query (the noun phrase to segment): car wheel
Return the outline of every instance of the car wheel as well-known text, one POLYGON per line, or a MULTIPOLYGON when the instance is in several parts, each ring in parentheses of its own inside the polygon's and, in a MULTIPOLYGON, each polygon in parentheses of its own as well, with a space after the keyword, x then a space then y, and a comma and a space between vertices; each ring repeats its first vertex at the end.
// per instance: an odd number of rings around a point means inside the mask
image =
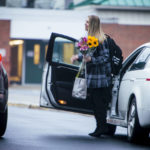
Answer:
POLYGON ((108 128, 108 132, 107 135, 113 136, 115 133, 116 129, 116 125, 107 124, 108 128))
POLYGON ((7 117, 8 111, 8 107, 7 107, 4 113, 0 113, 0 137, 4 135, 6 129, 7 123, 7 117))
POLYGON ((136 99, 134 98, 131 103, 129 110, 128 119, 128 125, 127 132, 128 140, 131 142, 143 142, 144 139, 145 141, 148 137, 149 133, 146 129, 141 128, 139 122, 137 111, 136 103, 136 99))

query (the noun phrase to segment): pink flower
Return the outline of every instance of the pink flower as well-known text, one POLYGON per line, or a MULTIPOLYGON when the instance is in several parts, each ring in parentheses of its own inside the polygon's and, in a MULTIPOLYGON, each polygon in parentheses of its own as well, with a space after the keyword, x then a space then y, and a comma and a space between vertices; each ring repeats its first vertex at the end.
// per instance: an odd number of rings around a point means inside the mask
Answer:
POLYGON ((87 38, 85 37, 83 37, 83 41, 86 42, 87 42, 87 38))
POLYGON ((88 52, 89 46, 88 48, 87 38, 86 37, 82 37, 78 43, 77 42, 77 46, 81 53, 86 54, 88 52))
POLYGON ((84 46, 84 49, 87 50, 88 50, 88 46, 84 46))
POLYGON ((79 49, 82 51, 85 49, 82 47, 79 49))
POLYGON ((77 46, 80 47, 81 45, 81 43, 78 43, 77 46))

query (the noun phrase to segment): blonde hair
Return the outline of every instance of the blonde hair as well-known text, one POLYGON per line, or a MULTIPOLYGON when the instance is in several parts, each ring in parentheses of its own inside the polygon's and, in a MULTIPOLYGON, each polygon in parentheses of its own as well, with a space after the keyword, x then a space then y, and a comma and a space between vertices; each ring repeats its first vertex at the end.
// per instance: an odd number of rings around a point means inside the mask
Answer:
POLYGON ((100 43, 104 43, 103 42, 106 38, 106 37, 103 31, 101 26, 99 17, 94 15, 90 15, 89 17, 88 15, 89 20, 88 35, 93 36, 94 36, 99 39, 100 43))

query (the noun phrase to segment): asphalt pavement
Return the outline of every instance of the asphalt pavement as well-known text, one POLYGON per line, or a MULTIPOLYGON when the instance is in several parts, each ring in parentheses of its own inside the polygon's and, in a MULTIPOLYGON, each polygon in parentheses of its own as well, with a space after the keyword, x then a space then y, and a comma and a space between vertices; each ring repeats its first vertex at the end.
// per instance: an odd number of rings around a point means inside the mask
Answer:
POLYGON ((9 106, 8 113, 9 111, 7 129, 5 134, 0 140, 0 150, 61 150, 119 150, 149 150, 150 146, 150 143, 142 144, 132 144, 127 141, 126 130, 119 128, 122 130, 117 130, 115 135, 113 137, 109 136, 102 136, 99 138, 95 138, 88 135, 88 133, 93 131, 95 128, 95 121, 93 116, 70 112, 60 110, 50 109, 46 111, 39 109, 31 109, 23 107, 19 107, 9 106))
MULTIPOLYGON (((46 108, 40 107, 39 103, 40 101, 40 94, 41 86, 40 84, 34 85, 30 84, 32 85, 20 85, 14 84, 9 86, 8 104, 10 106, 24 107, 29 108, 43 109, 48 110, 50 110, 49 109, 50 108, 46 108)), ((126 129, 120 127, 116 129, 118 130, 117 131, 121 133, 122 133, 122 130, 124 134, 126 131, 126 129)), ((82 115, 86 116, 90 116, 88 115, 82 114, 82 115)), ((51 108, 50 111, 52 111, 52 110, 51 108)), ((58 111, 57 109, 56 111, 58 111)))
MULTIPOLYGON (((30 111, 29 114, 31 113, 32 109, 25 109, 21 109, 18 107, 35 108, 42 109, 44 108, 40 108, 39 103, 40 99, 40 95, 41 85, 37 84, 38 85, 20 85, 12 84, 14 85, 10 85, 9 88, 8 103, 10 107, 9 111, 9 121, 11 117, 10 114, 15 111, 18 110, 26 111, 27 112, 28 110, 30 111), (12 106, 18 106, 16 107, 11 107, 12 106)), ((85 123, 90 122, 87 127, 86 133, 82 133, 81 131, 85 128, 80 128, 82 129, 78 132, 76 132, 80 129, 78 127, 73 133, 73 138, 74 139, 74 135, 82 134, 80 135, 83 136, 87 136, 85 137, 89 139, 88 132, 92 131, 95 127, 94 128, 95 124, 94 117, 90 115, 81 114, 77 113, 69 113, 64 111, 52 109, 46 109, 49 111, 43 111, 41 112, 45 114, 43 115, 42 114, 42 118, 44 117, 46 122, 46 120, 48 119, 43 116, 48 116, 46 114, 52 114, 53 112, 58 113, 58 115, 56 118, 55 114, 54 120, 58 117, 59 118, 62 120, 63 116, 65 117, 67 115, 74 115, 66 118, 71 118, 67 121, 70 122, 72 122, 72 118, 77 117, 78 119, 80 115, 83 120, 85 119, 82 118, 86 118, 89 120, 85 123), (60 116, 61 114, 61 118, 60 116)), ((120 136, 119 137, 119 138, 117 137, 117 142, 114 144, 118 144, 118 139, 121 137, 124 142, 129 144, 127 144, 127 146, 125 149, 131 148, 132 149, 126 138, 127 132, 126 128, 118 127, 117 126, 116 136, 120 136)), ((61 123, 61 127, 59 127, 61 130, 62 126, 62 125, 66 128, 66 126, 65 121, 63 124, 61 122, 57 123, 54 121, 54 124, 53 126, 57 126, 61 123)), ((51 121, 53 115, 50 117, 47 118, 51 118, 49 121, 50 121, 46 126, 49 126, 51 121)), ((60 137, 60 135, 59 135, 55 142, 57 141, 61 142, 60 137)), ((57 145, 51 145, 55 146, 51 149, 58 149, 57 145)), ((69 150, 72 145, 71 143, 75 140, 71 140, 69 150)), ((97 149, 100 147, 99 143, 98 146, 94 145, 96 146, 95 149, 97 149)), ((107 146, 113 145, 112 144, 112 138, 109 142, 111 143, 111 144, 107 146)), ((80 137, 76 139, 77 140, 76 142, 81 140, 80 137)), ((144 148, 142 147, 139 148, 138 146, 137 146, 136 148, 142 149, 144 148)), ((124 148, 121 146, 125 144, 123 143, 122 143, 120 148, 124 148)), ((62 134, 62 137, 66 137, 67 136, 62 134)), ((107 144, 102 146, 104 149, 107 144)), ((86 127, 86 123, 82 126, 86 127)), ((7 137, 7 135, 8 131, 7 131, 5 137, 7 137)), ((36 147, 33 148, 32 145, 29 149, 31 149, 36 147)), ((38 129, 36 129, 36 132, 40 130, 38 129)), ((65 135, 67 133, 69 132, 65 131, 65 135)), ((51 138, 46 139, 49 140, 51 140, 51 138)), ((15 146, 13 150, 17 148, 15 146)), ((44 149, 49 147, 46 146, 44 149)), ((24 129, 24 127, 20 127, 23 129, 24 129)), ((144 149, 146 148, 147 150, 147 145, 144 149)), ((36 116, 34 113, 33 117, 34 116, 36 116)), ((42 129, 45 130, 45 127, 42 129)), ((16 112, 20 112, 22 111, 18 111, 16 112)), ((41 116, 41 115, 37 115, 37 116, 41 116)), ((9 126, 8 128, 7 130, 9 130, 9 126)), ((71 130, 72 130, 71 126, 70 129, 71 130)), ((133 145, 133 149, 135 148, 133 145)), ((68 127, 67 126, 67 131, 68 129, 68 127)), ((20 115, 17 113, 16 113, 16 114, 20 115)), ((81 125, 83 123, 82 121, 81 125)), ((15 136, 13 135, 12 135, 13 137, 15 136)), ((69 139, 71 138, 69 137, 68 137, 69 139)), ((83 143, 81 142, 83 145, 84 141, 83 143)), ((67 143, 66 143, 67 145, 69 144, 67 143)), ((35 111, 34 109, 33 112, 35 111)), ((38 111, 37 109, 36 112, 38 111)), ((12 123, 7 123, 10 124, 12 123)), ((56 136, 52 137, 53 138, 56 136)), ((65 138, 64 141, 66 140, 65 138)), ((120 141, 119 144, 120 146, 120 141)), ((5 146, 4 147, 7 149, 5 146)), ((1 140, 0 142, 1 144, 1 140)), ((27 148, 28 149, 26 146, 25 147, 27 148)))
MULTIPOLYGON (((30 108, 43 109, 50 110, 47 108, 40 107, 39 103, 40 99, 40 94, 41 86, 40 84, 34 85, 30 84, 32 85, 19 85, 16 84, 9 86, 8 105, 11 106, 23 107, 30 108)), ((123 130, 123 135, 126 131, 126 129, 120 127, 116 129, 118 130, 117 131, 121 133, 122 133, 123 130)), ((89 116, 87 115, 83 114, 86 116, 89 116)), ((53 110, 51 109, 50 109, 51 111, 53 110)), ((58 111, 57 109, 56 111, 58 111)))

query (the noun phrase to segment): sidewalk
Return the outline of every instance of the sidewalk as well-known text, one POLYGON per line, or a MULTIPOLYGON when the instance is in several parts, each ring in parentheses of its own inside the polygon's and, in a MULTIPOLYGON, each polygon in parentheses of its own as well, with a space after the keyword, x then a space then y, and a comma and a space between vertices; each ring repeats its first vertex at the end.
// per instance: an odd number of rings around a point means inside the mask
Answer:
POLYGON ((8 104, 11 105, 19 106, 32 107, 39 107, 40 95, 40 93, 41 85, 39 84, 35 85, 10 85, 9 87, 8 100, 8 104))

